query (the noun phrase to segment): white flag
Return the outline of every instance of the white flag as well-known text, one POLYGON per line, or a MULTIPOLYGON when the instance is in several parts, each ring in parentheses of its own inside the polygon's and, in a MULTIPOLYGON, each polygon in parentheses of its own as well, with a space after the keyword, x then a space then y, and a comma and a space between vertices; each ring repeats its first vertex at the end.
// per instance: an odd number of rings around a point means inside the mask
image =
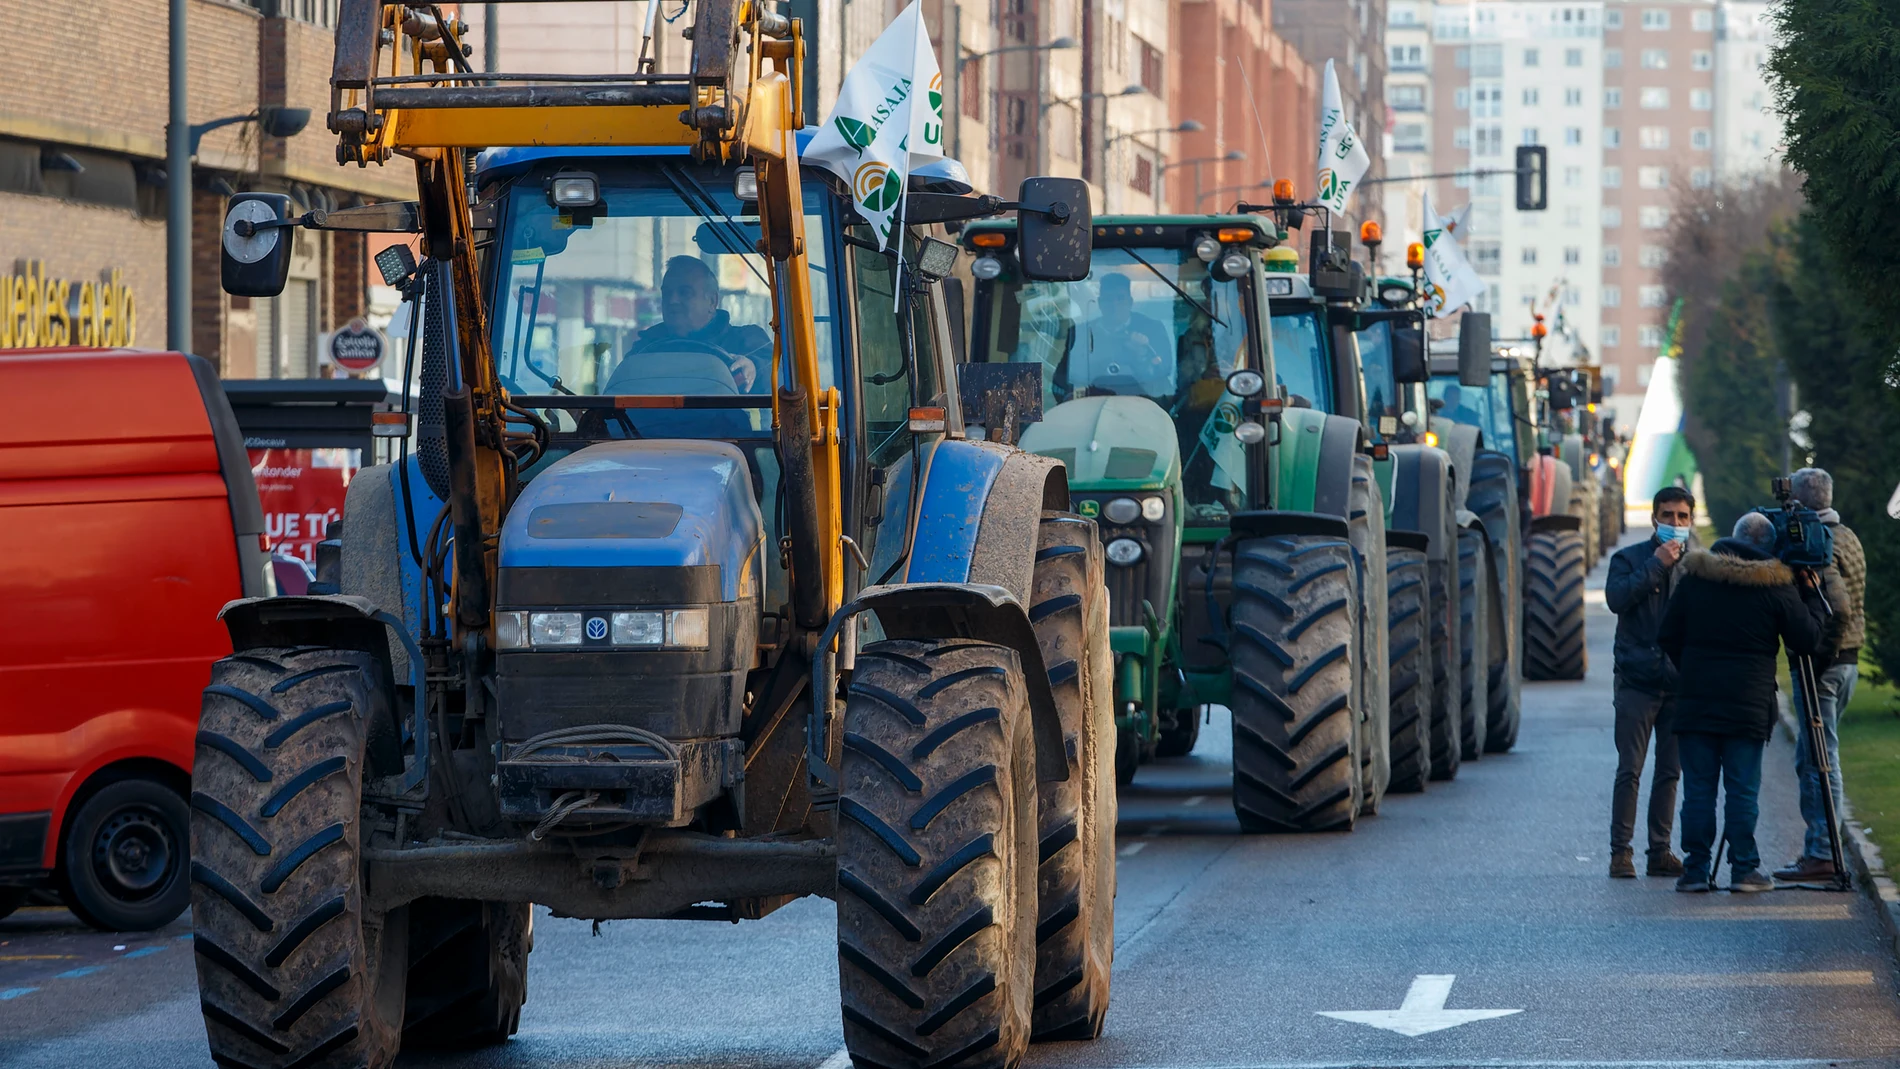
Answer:
POLYGON ((1318 201, 1336 213, 1344 212, 1349 195, 1371 163, 1367 152, 1345 114, 1333 60, 1328 59, 1325 67, 1318 163, 1318 201))
POLYGON ((1434 211, 1427 192, 1423 200, 1426 295, 1426 304, 1429 314, 1436 319, 1448 316, 1467 303, 1475 302, 1485 289, 1484 284, 1469 263, 1450 230, 1434 211))
POLYGON ((1463 232, 1469 218, 1473 205, 1468 201, 1465 205, 1446 216, 1442 218, 1442 228, 1445 232, 1456 235, 1463 232))
POLYGON ((827 168, 848 181, 858 208, 887 248, 890 244, 912 166, 943 156, 942 77, 918 4, 915 0, 887 28, 844 77, 834 110, 803 152, 803 161, 827 168))
POLYGON ((1245 446, 1233 433, 1242 420, 1242 399, 1224 390, 1198 435, 1199 446, 1209 452, 1214 464, 1211 482, 1219 489, 1237 491, 1245 487, 1245 446))

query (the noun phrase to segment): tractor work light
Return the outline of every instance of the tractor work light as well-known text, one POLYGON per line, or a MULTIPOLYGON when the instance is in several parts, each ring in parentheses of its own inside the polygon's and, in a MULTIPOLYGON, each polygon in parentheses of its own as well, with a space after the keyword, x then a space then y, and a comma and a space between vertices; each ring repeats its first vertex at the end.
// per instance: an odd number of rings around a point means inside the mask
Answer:
POLYGON ((583 640, 583 614, 576 612, 536 612, 528 614, 530 643, 535 647, 554 646, 564 647, 581 645, 583 640))
POLYGON ((596 176, 586 172, 562 172, 549 179, 547 193, 550 206, 560 209, 581 209, 595 207, 599 202, 599 184, 596 176))
POLYGON ((926 236, 921 246, 915 266, 917 273, 926 280, 932 282, 939 281, 949 276, 955 268, 960 251, 957 245, 926 236))
POLYGON ((1133 523, 1141 514, 1141 506, 1134 498, 1122 497, 1109 501, 1103 508, 1102 516, 1111 522, 1120 525, 1133 523))
POLYGON ((1414 291, 1407 285, 1396 283, 1391 283, 1382 287, 1379 292, 1380 300, 1390 304, 1403 304, 1412 300, 1415 296, 1414 291))
POLYGON ((1248 420, 1235 425, 1234 437, 1243 444, 1248 445, 1256 444, 1264 440, 1266 436, 1266 428, 1256 421, 1248 420))
POLYGON ((386 286, 399 287, 416 271, 417 263, 414 253, 407 245, 397 244, 388 247, 375 255, 375 262, 386 286))
POLYGON ((497 649, 514 649, 525 648, 528 644, 526 613, 505 611, 496 613, 495 622, 495 645, 497 649))
POLYGON ((737 171, 734 178, 734 192, 737 199, 743 202, 758 200, 758 185, 756 168, 746 167, 737 171))
POLYGON ((1265 280, 1264 292, 1270 297, 1277 296, 1290 296, 1294 293, 1292 279, 1283 277, 1271 278, 1265 280))
POLYGON ((1259 371, 1250 369, 1241 369, 1228 374, 1226 381, 1226 387, 1229 393, 1242 398, 1250 398, 1258 395, 1264 391, 1266 385, 1264 377, 1259 371))
POLYGON ((1144 555, 1143 546, 1132 538, 1117 538, 1107 544, 1105 552, 1110 563, 1124 567, 1133 565, 1139 562, 1144 555))
POLYGON ((667 645, 673 647, 703 649, 708 647, 710 634, 708 609, 703 608, 671 610, 667 615, 667 645))
POLYGON ((1193 249, 1197 257, 1205 263, 1212 263, 1220 256, 1222 251, 1220 242, 1214 237, 1210 235, 1204 235, 1195 241, 1193 249))
POLYGON ((618 646, 639 646, 656 647, 664 644, 664 614, 658 611, 613 612, 611 622, 611 641, 618 646))
POLYGON ((1243 253, 1239 251, 1229 251, 1219 259, 1217 272, 1223 279, 1232 280, 1240 278, 1247 274, 1251 265, 1250 259, 1243 253))
POLYGON ((971 266, 971 273, 976 279, 986 281, 992 280, 1000 276, 1003 272, 1003 265, 1000 259, 993 256, 983 256, 976 259, 971 266))

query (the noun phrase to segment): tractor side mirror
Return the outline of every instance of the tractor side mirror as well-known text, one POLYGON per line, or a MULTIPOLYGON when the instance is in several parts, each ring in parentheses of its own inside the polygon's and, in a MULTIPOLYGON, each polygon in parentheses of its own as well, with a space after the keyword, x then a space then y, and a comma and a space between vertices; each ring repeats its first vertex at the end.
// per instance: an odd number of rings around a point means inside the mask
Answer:
POLYGON ((247 297, 275 297, 285 289, 290 264, 292 239, 289 227, 281 224, 292 218, 291 198, 281 193, 241 193, 231 198, 224 223, 221 245, 221 279, 223 288, 228 294, 247 297))
POLYGON ((1390 335, 1391 353, 1394 381, 1401 384, 1423 383, 1429 380, 1429 365, 1426 357, 1422 323, 1420 329, 1411 329, 1409 324, 1393 323, 1390 335))
POLYGON ((1458 338, 1458 375, 1461 386, 1481 389, 1489 386, 1491 370, 1491 319, 1489 313, 1466 312, 1462 315, 1458 338))
POLYGON ((1019 194, 1019 239, 1018 254, 1025 278, 1035 281, 1073 282, 1085 279, 1089 272, 1092 243, 1092 222, 1089 191, 1084 180, 1052 177, 1036 177, 1023 180, 1019 194))

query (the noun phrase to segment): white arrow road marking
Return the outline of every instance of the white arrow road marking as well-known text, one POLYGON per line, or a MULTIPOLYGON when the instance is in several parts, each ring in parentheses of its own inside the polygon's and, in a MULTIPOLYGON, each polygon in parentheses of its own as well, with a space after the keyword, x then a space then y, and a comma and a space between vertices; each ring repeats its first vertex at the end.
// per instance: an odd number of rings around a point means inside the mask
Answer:
POLYGON ((1354 1023, 1359 1023, 1413 1037, 1478 1021, 1522 1013, 1522 1009, 1446 1009, 1446 1005, 1456 974, 1422 974, 1415 977, 1399 1009, 1378 1011, 1317 1011, 1319 1015, 1354 1023))
POLYGON ((824 1061, 819 1064, 815 1069, 852 1069, 853 1064, 847 1048, 842 1048, 832 1054, 824 1061))

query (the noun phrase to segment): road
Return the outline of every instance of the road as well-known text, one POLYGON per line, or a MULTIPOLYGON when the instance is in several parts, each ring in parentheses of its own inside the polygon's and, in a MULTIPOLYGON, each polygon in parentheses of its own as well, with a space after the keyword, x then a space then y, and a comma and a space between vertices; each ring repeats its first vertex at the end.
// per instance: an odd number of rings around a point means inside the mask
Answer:
MULTIPOLYGON (((1031 1068, 1252 1069, 1279 1066, 1873 1066, 1900 1062, 1900 1001, 1870 905, 1860 896, 1788 891, 1762 896, 1676 895, 1668 879, 1606 879, 1607 794, 1614 765, 1609 712, 1611 618, 1601 603, 1601 567, 1592 578, 1589 678, 1579 683, 1529 685, 1519 750, 1465 765, 1457 781, 1389 803, 1351 835, 1240 838, 1229 809, 1225 719, 1217 713, 1194 757, 1147 767, 1123 795, 1114 1004, 1099 1042, 1035 1047, 1031 1068), (1412 1037, 1322 1013, 1394 1010, 1424 1008, 1386 1023, 1445 1023, 1431 1008, 1518 1011, 1412 1037)), ((403 1065, 488 1069, 540 1066, 564 1069, 843 1069, 830 903, 807 899, 750 925, 621 921, 600 926, 538 914, 528 1004, 513 1042, 474 1054, 404 1058, 403 1065)), ((138 938, 89 933, 59 909, 36 909, 0 922, 0 1064, 8 1067, 129 1066, 151 1069, 210 1065, 197 1008, 187 921, 138 938)), ((1800 844, 1788 741, 1777 738, 1766 759, 1762 845, 1771 864, 1792 857, 1800 844)))

